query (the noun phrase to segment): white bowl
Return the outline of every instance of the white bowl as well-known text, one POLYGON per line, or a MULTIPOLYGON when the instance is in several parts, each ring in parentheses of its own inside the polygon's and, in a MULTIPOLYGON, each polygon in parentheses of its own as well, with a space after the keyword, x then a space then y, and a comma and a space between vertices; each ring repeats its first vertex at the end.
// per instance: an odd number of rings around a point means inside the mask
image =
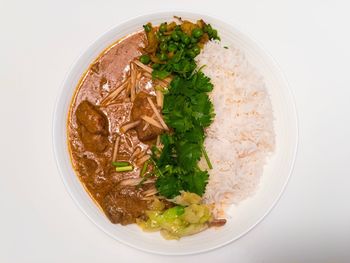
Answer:
POLYGON ((104 34, 84 52, 71 69, 62 87, 54 113, 53 139, 54 149, 57 165, 68 191, 81 210, 101 229, 116 240, 128 245, 149 252, 170 255, 182 255, 202 252, 217 248, 236 240, 258 224, 268 213, 278 200, 284 189, 291 173, 295 158, 298 138, 296 110, 291 93, 281 71, 273 60, 253 41, 238 31, 233 27, 217 19, 198 14, 177 12, 176 15, 191 20, 196 20, 202 18, 217 28, 223 42, 231 43, 242 50, 251 64, 255 66, 264 78, 271 98, 275 120, 274 124, 276 135, 276 148, 275 152, 266 165, 259 189, 255 195, 243 202, 238 206, 233 206, 228 213, 230 217, 226 225, 217 229, 210 229, 199 234, 184 238, 179 241, 166 241, 157 233, 144 233, 135 225, 124 226, 112 224, 94 203, 84 189, 73 169, 68 152, 66 128, 67 119, 70 103, 76 87, 81 77, 92 62, 104 49, 117 40, 134 31, 142 29, 142 25, 150 21, 155 24, 172 19, 175 13, 166 12, 142 16, 131 20, 117 26, 104 34))

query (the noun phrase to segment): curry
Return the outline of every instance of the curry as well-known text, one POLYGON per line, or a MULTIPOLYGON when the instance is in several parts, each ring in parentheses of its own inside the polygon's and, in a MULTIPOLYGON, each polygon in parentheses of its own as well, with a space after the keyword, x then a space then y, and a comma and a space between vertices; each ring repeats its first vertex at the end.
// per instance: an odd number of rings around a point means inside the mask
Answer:
POLYGON ((127 78, 127 74, 130 69, 130 64, 132 60, 140 55, 145 39, 142 31, 122 39, 103 53, 91 66, 83 78, 74 97, 71 107, 71 113, 68 126, 69 144, 73 164, 81 181, 92 196, 112 222, 124 224, 134 223, 136 218, 140 217, 148 207, 148 201, 143 199, 154 187, 154 181, 150 181, 137 188, 135 181, 130 185, 126 180, 138 179, 140 171, 139 161, 149 148, 159 132, 159 128, 149 125, 148 129, 143 130, 146 122, 139 129, 139 137, 136 130, 131 129, 120 136, 118 154, 116 161, 128 161, 132 159, 135 169, 125 173, 119 173, 115 171, 115 167, 111 163, 115 141, 123 123, 127 123, 132 120, 137 120, 140 115, 151 115, 150 106, 144 106, 147 102, 147 97, 155 97, 151 78, 141 75, 138 84, 138 95, 133 106, 126 91, 121 92, 117 98, 106 103, 103 99, 116 87, 121 85, 127 78))
MULTIPOLYGON (((211 225, 221 225, 226 222, 213 219, 208 205, 201 204, 200 196, 204 191, 208 173, 198 167, 197 163, 202 155, 202 151, 210 166, 210 162, 203 148, 204 130, 211 122, 214 115, 207 93, 213 87, 203 73, 195 71, 196 66, 193 59, 199 52, 201 47, 213 36, 208 33, 203 33, 203 29, 210 28, 201 20, 195 24, 183 20, 181 26, 174 22, 168 25, 163 23, 160 27, 154 27, 149 23, 144 26, 145 30, 134 33, 118 41, 106 50, 92 63, 79 84, 71 104, 68 125, 68 139, 72 163, 77 174, 86 189, 112 223, 125 225, 137 222, 144 229, 152 229, 156 221, 158 231, 164 228, 164 219, 182 222, 181 229, 176 236, 167 232, 167 238, 177 238, 204 230, 211 225), (188 143, 198 146, 193 148, 195 159, 176 159, 176 151, 179 147, 167 145, 166 139, 172 138, 185 138, 175 134, 178 130, 169 118, 164 118, 163 114, 170 114, 163 108, 164 102, 168 108, 172 92, 170 87, 177 85, 192 85, 192 79, 201 83, 199 98, 204 99, 204 105, 196 115, 205 116, 198 122, 191 124, 194 130, 191 136, 196 141, 188 143), (175 167, 181 176, 191 178, 192 182, 181 185, 167 182, 165 177, 170 167, 175 167), (170 64, 171 59, 178 59, 185 64, 186 71, 175 64, 170 64), (185 167, 181 167, 182 160, 190 164, 185 167), (163 159, 174 160, 167 164, 163 159), (195 138, 199 133, 201 140, 195 138), (165 38, 169 43, 162 42, 165 38)), ((177 99, 181 102, 180 95, 175 94, 177 99)), ((194 99, 197 94, 191 93, 194 99)))

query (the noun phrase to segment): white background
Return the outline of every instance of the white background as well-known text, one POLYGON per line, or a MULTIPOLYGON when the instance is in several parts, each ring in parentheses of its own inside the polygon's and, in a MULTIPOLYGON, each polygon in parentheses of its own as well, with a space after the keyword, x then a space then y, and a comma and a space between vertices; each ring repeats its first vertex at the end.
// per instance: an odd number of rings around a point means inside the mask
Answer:
POLYGON ((206 0, 88 1, 61 0, 57 1, 0 1, 0 176, 0 262, 200 262, 284 262, 350 262, 350 139, 350 6, 348 1, 326 0, 289 0, 254 0, 238 1, 206 0), (294 172, 283 196, 271 213, 256 228, 234 243, 209 253, 184 257, 166 257, 144 253, 118 243, 99 230, 75 205, 66 190, 56 168, 52 150, 51 136, 53 107, 61 84, 68 70, 78 56, 101 34, 124 20, 146 13, 174 10, 190 11, 212 15, 229 23, 256 39, 278 62, 289 80, 294 94, 299 115, 300 143, 294 172))

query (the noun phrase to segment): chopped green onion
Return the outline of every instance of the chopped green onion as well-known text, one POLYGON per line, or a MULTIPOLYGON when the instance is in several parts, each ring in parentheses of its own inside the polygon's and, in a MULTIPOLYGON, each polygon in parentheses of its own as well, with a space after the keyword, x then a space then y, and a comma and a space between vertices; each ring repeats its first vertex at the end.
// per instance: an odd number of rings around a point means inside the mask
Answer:
POLYGON ((130 166, 118 167, 115 168, 116 172, 120 172, 131 171, 133 170, 133 168, 130 164, 130 166))
POLYGON ((206 160, 207 164, 209 168, 209 169, 213 169, 213 168, 207 153, 203 145, 202 147, 202 151, 206 160))
POLYGON ((143 177, 147 169, 149 162, 149 160, 147 160, 144 164, 140 174, 140 177, 143 177))
POLYGON ((123 167, 130 166, 130 163, 128 162, 112 162, 112 165, 118 167, 123 167))

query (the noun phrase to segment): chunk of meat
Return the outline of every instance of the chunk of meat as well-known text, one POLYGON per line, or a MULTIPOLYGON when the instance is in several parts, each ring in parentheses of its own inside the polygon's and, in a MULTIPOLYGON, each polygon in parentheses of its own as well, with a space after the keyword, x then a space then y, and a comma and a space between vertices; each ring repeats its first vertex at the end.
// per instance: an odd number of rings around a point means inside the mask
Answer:
POLYGON ((79 124, 83 125, 88 131, 89 132, 93 134, 97 134, 108 135, 108 121, 106 116, 95 106, 88 101, 82 101, 77 108, 76 113, 77 120, 79 124))
POLYGON ((89 132, 85 127, 86 126, 81 126, 80 129, 80 136, 83 143, 87 150, 93 152, 103 152, 107 147, 109 143, 108 140, 107 136, 106 136, 99 134, 94 134, 89 132))
POLYGON ((78 126, 79 134, 82 141, 87 150, 93 152, 103 152, 107 147, 109 143, 107 138, 108 134, 108 122, 107 118, 98 108, 87 101, 84 101, 79 104, 75 113, 76 115, 78 126))
POLYGON ((103 204, 103 208, 105 213, 112 223, 116 224, 119 223, 123 225, 131 224, 136 222, 136 218, 139 218, 144 215, 144 213, 147 209, 147 201, 141 200, 140 197, 140 190, 133 186, 127 186, 119 187, 117 186, 105 196, 103 204))
MULTIPOLYGON (((155 139, 157 136, 163 132, 163 130, 152 125, 147 124, 147 122, 140 118, 144 115, 151 117, 154 113, 152 109, 147 100, 147 97, 150 97, 156 105, 156 100, 154 96, 151 96, 143 92, 139 92, 141 93, 138 93, 134 101, 133 106, 131 112, 131 117, 133 121, 139 120, 141 121, 139 125, 135 128, 139 139, 141 141, 147 141, 155 139), (144 129, 146 125, 149 126, 145 129, 144 129)), ((156 120, 157 120, 156 117, 152 117, 156 120)))

